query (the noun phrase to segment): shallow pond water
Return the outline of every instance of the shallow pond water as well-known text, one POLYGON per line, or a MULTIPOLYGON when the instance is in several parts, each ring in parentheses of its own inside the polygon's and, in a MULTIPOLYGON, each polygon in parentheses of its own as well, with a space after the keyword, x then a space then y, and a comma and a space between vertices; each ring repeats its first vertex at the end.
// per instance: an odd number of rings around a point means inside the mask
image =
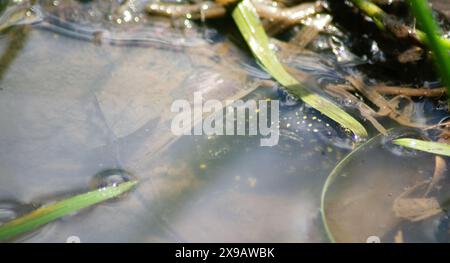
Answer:
MULTIPOLYGON (((1 65, 0 86, 0 172, 0 220, 6 221, 20 211, 110 183, 135 178, 141 182, 136 190, 116 200, 109 201, 54 222, 16 241, 33 242, 64 242, 73 235, 86 242, 327 242, 320 215, 320 195, 324 182, 333 168, 349 151, 355 143, 351 137, 322 115, 288 96, 275 84, 268 87, 257 82, 270 77, 258 66, 247 51, 238 47, 225 35, 203 24, 192 24, 188 31, 171 27, 167 22, 149 21, 137 14, 130 23, 120 26, 116 17, 96 20, 96 16, 57 18, 54 14, 61 14, 58 6, 41 5, 34 5, 36 15, 23 25, 12 26, 0 36, 1 65), (177 99, 192 101, 195 91, 201 91, 206 99, 281 99, 280 125, 280 141, 275 147, 261 147, 259 136, 187 136, 178 138, 170 133, 170 104, 177 99)), ((346 67, 328 55, 306 53, 286 58, 285 62, 313 76, 310 85, 338 81, 346 67)), ((394 184, 399 189, 410 185, 415 178, 407 176, 421 164, 407 157, 403 162, 395 162, 388 166, 379 166, 378 162, 352 168, 376 181, 375 175, 395 171, 398 181, 377 181, 381 190, 386 184, 394 184)), ((385 149, 374 150, 382 163, 385 149)), ((349 241, 365 242, 364 236, 349 241)))

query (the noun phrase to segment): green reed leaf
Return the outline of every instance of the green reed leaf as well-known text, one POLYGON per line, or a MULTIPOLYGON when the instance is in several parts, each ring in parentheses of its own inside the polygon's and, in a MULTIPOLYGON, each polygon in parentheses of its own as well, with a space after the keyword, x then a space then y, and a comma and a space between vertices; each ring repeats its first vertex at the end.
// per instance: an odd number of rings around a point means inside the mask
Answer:
POLYGON ((129 181, 115 186, 111 186, 75 196, 61 201, 41 207, 21 217, 15 219, 4 224, 0 225, 0 241, 5 241, 34 230, 50 222, 96 204, 118 196, 132 189, 137 183, 137 181, 129 181))
POLYGON ((233 11, 232 16, 245 40, 255 56, 260 62, 268 73, 282 85, 283 85, 290 94, 300 99, 326 116, 335 121, 345 128, 351 130, 357 137, 367 137, 367 132, 361 123, 360 123, 334 103, 310 91, 291 75, 286 70, 278 59, 275 53, 270 47, 269 39, 264 29, 253 5, 250 0, 243 0, 233 11))
POLYGON ((393 141, 393 143, 401 146, 417 150, 444 156, 450 156, 450 145, 448 144, 436 142, 426 141, 416 139, 404 138, 400 138, 402 139, 397 139, 393 141))
MULTIPOLYGON (((368 0, 350 0, 356 6, 364 13, 371 18, 376 25, 380 30, 387 31, 386 28, 385 21, 388 21, 389 15, 383 10, 375 4, 368 0)), ((426 44, 428 40, 426 33, 421 31, 417 29, 411 29, 411 32, 415 33, 418 40, 425 44, 426 44)), ((440 36, 440 33, 433 36, 436 37, 441 45, 450 50, 450 39, 440 36)))
POLYGON ((441 35, 441 31, 433 16, 431 8, 426 0, 410 0, 412 10, 418 22, 425 33, 426 39, 426 43, 434 55, 434 59, 436 63, 439 72, 442 78, 442 82, 447 88, 448 94, 450 94, 450 59, 449 52, 448 48, 439 36, 441 35))

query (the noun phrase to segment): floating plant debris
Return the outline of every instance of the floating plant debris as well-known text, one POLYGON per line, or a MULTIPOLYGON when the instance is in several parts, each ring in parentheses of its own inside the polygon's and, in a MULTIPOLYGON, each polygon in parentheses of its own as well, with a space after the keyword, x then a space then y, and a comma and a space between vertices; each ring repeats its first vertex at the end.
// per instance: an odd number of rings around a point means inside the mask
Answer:
POLYGON ((268 72, 288 90, 288 92, 295 96, 346 128, 350 130, 356 135, 361 138, 367 137, 367 132, 363 126, 351 116, 336 105, 328 100, 318 95, 313 93, 307 89, 286 71, 271 48, 268 37, 264 30, 254 7, 250 0, 244 0, 233 10, 233 17, 243 36, 254 54, 268 72))
POLYGON ((158 0, 63 0, 0 1, 0 170, 0 241, 53 242, 75 241, 92 242, 362 242, 377 240, 384 242, 450 242, 450 223, 448 205, 450 199, 449 156, 450 128, 448 104, 449 93, 450 3, 446 0, 346 0, 263 0, 158 0), (269 147, 259 147, 264 134, 253 127, 264 125, 264 109, 251 107, 252 102, 272 102, 269 110, 278 109, 265 121, 277 130, 277 142, 269 147), (182 114, 192 117, 183 126, 183 135, 173 131, 175 102, 181 102, 182 114), (222 119, 227 134, 218 132, 222 119), (244 110, 236 112, 234 104, 244 105, 244 110), (82 194, 87 183, 91 192, 82 194), (321 216, 324 227, 316 220, 321 216))

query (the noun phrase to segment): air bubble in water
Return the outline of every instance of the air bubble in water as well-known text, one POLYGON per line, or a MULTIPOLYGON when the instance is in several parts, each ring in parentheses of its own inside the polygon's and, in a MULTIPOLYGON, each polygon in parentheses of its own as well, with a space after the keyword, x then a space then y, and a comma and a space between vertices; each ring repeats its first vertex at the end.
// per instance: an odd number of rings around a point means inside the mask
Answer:
POLYGON ((2 224, 12 220, 31 211, 32 211, 33 207, 32 205, 24 204, 16 201, 8 200, 3 200, 5 201, 0 201, 0 224, 2 224))
POLYGON ((103 171, 99 173, 94 176, 90 183, 91 188, 96 189, 98 189, 111 186, 116 186, 122 183, 127 182, 131 180, 133 180, 133 176, 128 172, 124 170, 120 169, 109 169, 103 171))

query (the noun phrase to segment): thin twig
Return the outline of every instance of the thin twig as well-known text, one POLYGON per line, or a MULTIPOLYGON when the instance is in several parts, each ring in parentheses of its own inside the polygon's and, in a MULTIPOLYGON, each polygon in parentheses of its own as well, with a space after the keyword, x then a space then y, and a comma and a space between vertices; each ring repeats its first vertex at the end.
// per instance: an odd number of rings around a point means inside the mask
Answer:
POLYGON ((211 2, 202 2, 195 4, 172 4, 156 3, 152 3, 146 6, 146 10, 148 14, 170 17, 172 18, 185 17, 189 19, 202 19, 216 18, 223 17, 226 13, 226 9, 222 6, 218 4, 211 2))
MULTIPOLYGON (((446 92, 446 88, 432 88, 434 89, 426 88, 414 88, 398 86, 389 86, 382 84, 381 85, 371 86, 367 89, 372 89, 383 95, 400 95, 412 97, 439 97, 443 96, 446 92)), ((352 85, 345 84, 333 85, 338 86, 350 91, 356 91, 352 85)))
POLYGON ((385 95, 402 95, 412 97, 441 97, 445 94, 446 90, 445 88, 437 88, 433 89, 425 88, 410 88, 404 87, 388 86, 380 85, 378 86, 374 86, 373 89, 378 92, 385 95))

